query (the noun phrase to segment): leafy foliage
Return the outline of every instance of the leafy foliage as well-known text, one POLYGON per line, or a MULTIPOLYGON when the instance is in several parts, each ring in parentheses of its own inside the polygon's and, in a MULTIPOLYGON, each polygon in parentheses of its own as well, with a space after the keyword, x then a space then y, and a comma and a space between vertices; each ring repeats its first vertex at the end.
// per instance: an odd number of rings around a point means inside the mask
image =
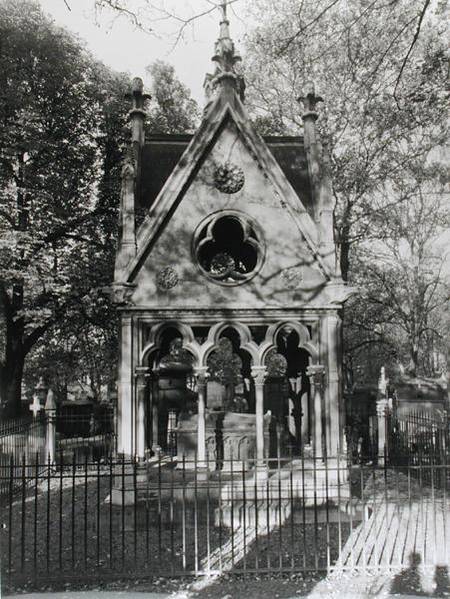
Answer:
POLYGON ((0 367, 2 403, 12 412, 20 410, 20 386, 25 358, 36 344, 50 338, 62 346, 57 334, 60 326, 88 316, 93 293, 111 280, 115 228, 117 219, 116 194, 125 110, 117 101, 128 86, 127 77, 111 73, 91 57, 73 36, 52 24, 35 3, 6 1, 0 7, 2 95, 0 114, 2 125, 0 135, 1 157, 0 234, 0 303, 4 320, 4 358, 0 367))
POLYGON ((198 103, 190 97, 190 91, 176 76, 174 66, 159 60, 148 66, 146 70, 152 81, 153 95, 153 101, 150 105, 147 128, 150 133, 185 133, 193 131, 199 117, 198 103))
MULTIPOLYGON (((94 59, 74 36, 53 24, 35 2, 6 0, 0 7, 0 63, 2 90, 0 106, 1 187, 0 198, 0 296, 2 347, 0 368, 2 405, 9 415, 20 411, 21 385, 25 367, 25 387, 31 390, 41 374, 45 376, 63 399, 69 383, 89 377, 94 394, 98 399, 102 385, 114 383, 117 351, 117 318, 108 294, 108 286, 112 282, 118 218, 121 161, 128 138, 126 118, 129 107, 124 97, 130 86, 129 76, 112 72, 94 59)), ((155 91, 150 107, 149 130, 159 132, 191 130, 197 115, 197 108, 188 91, 176 78, 173 67, 159 61, 149 67, 155 91)))
MULTIPOLYGON (((362 293, 347 314, 347 362, 357 364, 368 374, 374 362, 366 351, 373 346, 380 359, 412 357, 411 348, 416 347, 413 370, 419 366, 419 356, 425 356, 426 323, 437 311, 436 296, 443 288, 443 275, 437 261, 431 259, 436 253, 435 241, 443 230, 445 164, 441 151, 447 137, 447 124, 441 116, 445 113, 447 72, 443 22, 446 2, 434 9, 429 2, 400 0, 384 3, 355 0, 345 3, 327 0, 297 2, 293 0, 269 1, 250 9, 250 14, 259 23, 247 38, 246 72, 248 101, 257 116, 256 121, 263 133, 298 133, 301 129, 301 110, 297 101, 306 82, 312 79, 325 101, 318 124, 331 152, 336 206, 336 230, 343 279, 360 286, 362 293), (423 236, 423 229, 429 242, 419 251, 417 239, 423 236), (412 295, 416 296, 414 307, 407 307, 412 295), (402 252, 409 246, 409 257, 402 252), (428 289, 423 299, 422 287, 428 289)), ((441 334, 437 326, 435 338, 441 334)))

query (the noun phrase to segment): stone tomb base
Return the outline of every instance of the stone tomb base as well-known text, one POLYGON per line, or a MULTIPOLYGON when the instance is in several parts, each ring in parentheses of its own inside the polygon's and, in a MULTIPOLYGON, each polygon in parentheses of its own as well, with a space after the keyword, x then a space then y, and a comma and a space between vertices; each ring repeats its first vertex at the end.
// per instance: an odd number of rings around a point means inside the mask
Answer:
POLYGON ((216 510, 216 525, 235 526, 245 517, 247 525, 258 520, 262 522, 269 516, 270 520, 281 517, 279 513, 287 515, 295 503, 294 518, 305 511, 299 520, 308 522, 312 517, 322 519, 320 514, 332 521, 343 520, 350 518, 357 520, 360 509, 357 502, 351 499, 348 472, 342 460, 340 465, 336 459, 327 459, 327 469, 322 461, 306 459, 286 462, 275 470, 262 467, 245 471, 209 471, 204 478, 189 469, 180 470, 181 464, 171 460, 154 461, 144 464, 117 466, 115 470, 110 500, 113 505, 132 505, 153 499, 184 501, 188 503, 204 499, 208 496, 211 501, 220 501, 221 509, 216 510))
POLYGON ((228 481, 221 489, 221 510, 216 510, 216 525, 221 521, 222 525, 235 527, 245 520, 246 525, 253 526, 257 521, 266 523, 267 517, 272 524, 276 525, 278 518, 285 519, 291 511, 293 502, 305 509, 305 514, 301 519, 305 518, 305 522, 312 521, 312 517, 324 520, 336 521, 348 518, 357 520, 361 509, 351 498, 347 469, 335 459, 327 459, 327 467, 319 460, 306 459, 298 461, 294 459, 275 471, 267 470, 265 477, 260 469, 243 481, 228 481))
MULTIPOLYGON (((231 470, 233 461, 235 470, 247 470, 251 468, 256 456, 256 423, 254 414, 205 410, 205 429, 207 469, 211 471, 220 467, 224 472, 231 470)), ((196 467, 197 437, 198 418, 196 414, 180 416, 177 428, 177 452, 178 468, 192 469, 196 467)), ((270 430, 272 419, 271 415, 265 415, 264 420, 264 444, 267 449, 265 457, 268 457, 270 430)))

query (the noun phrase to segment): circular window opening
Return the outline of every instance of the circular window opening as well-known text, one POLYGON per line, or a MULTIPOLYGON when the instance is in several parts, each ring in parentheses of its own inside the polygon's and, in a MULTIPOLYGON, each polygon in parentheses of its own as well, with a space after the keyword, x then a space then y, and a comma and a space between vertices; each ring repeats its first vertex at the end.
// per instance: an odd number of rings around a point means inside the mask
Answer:
POLYGON ((257 227, 245 214, 236 212, 223 214, 223 212, 209 217, 200 225, 194 237, 194 255, 199 266, 203 273, 214 281, 223 285, 235 285, 243 283, 251 279, 258 271, 262 264, 264 251, 260 233, 257 233, 257 227))

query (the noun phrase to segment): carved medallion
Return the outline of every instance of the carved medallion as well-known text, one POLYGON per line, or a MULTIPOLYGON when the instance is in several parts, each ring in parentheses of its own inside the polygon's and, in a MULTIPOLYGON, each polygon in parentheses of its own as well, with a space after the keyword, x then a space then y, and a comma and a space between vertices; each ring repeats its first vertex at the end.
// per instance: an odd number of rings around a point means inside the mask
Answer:
POLYGON ((179 281, 178 273, 172 267, 168 266, 169 267, 165 267, 159 271, 156 278, 157 286, 162 289, 167 290, 171 289, 177 285, 179 281))
POLYGON ((300 267, 293 267, 282 270, 281 277, 284 286, 290 289, 294 289, 298 287, 303 280, 303 276, 302 271, 300 267))
POLYGON ((227 161, 227 162, 217 167, 214 174, 214 179, 215 187, 220 191, 224 193, 231 194, 238 192, 243 187, 245 180, 244 172, 240 167, 233 163, 227 161))

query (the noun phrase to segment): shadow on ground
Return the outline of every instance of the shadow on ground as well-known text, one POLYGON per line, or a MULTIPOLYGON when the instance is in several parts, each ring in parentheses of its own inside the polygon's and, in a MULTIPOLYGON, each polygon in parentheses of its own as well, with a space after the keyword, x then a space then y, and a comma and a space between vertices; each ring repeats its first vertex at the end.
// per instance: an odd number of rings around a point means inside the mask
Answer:
POLYGON ((434 577, 432 582, 434 589, 430 595, 430 591, 423 588, 423 577, 420 566, 421 562, 421 555, 415 552, 410 554, 409 559, 409 566, 396 575, 393 579, 390 588, 390 593, 396 595, 413 594, 418 597, 446 597, 450 596, 450 580, 447 566, 436 566, 434 572, 434 577))

